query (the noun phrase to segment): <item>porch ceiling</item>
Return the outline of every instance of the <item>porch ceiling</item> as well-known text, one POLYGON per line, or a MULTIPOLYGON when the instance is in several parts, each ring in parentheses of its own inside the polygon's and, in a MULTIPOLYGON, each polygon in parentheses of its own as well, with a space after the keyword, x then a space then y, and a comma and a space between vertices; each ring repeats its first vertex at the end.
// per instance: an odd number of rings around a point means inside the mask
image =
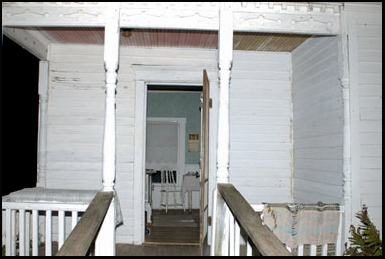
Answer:
MULTIPOLYGON (((180 30, 141 29, 131 29, 133 30, 122 29, 120 41, 122 46, 159 47, 172 47, 193 48, 214 49, 218 49, 218 31, 180 30)), ((234 42, 233 46, 234 50, 264 51, 290 52, 312 35, 296 34, 251 33, 234 32, 234 42)), ((34 28, 30 30, 40 33, 49 43, 56 44, 96 44, 100 45, 104 44, 104 28, 34 28)))

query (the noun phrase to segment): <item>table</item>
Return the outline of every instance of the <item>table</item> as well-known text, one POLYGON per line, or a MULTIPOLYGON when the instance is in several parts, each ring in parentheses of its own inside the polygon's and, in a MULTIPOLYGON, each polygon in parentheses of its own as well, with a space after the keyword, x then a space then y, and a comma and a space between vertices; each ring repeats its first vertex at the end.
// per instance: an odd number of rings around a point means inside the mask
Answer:
POLYGON ((190 213, 192 209, 192 191, 200 191, 200 178, 196 176, 198 175, 195 173, 188 172, 190 173, 183 175, 182 187, 182 191, 183 195, 187 192, 188 192, 188 206, 190 213))

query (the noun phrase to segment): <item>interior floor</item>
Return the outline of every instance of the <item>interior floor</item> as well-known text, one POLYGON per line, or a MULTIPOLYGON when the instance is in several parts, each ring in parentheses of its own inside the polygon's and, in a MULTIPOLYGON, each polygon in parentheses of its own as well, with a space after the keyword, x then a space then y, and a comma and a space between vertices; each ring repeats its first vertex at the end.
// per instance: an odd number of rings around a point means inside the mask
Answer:
POLYGON ((199 246, 199 210, 194 208, 191 212, 187 210, 185 212, 181 209, 169 209, 167 213, 164 209, 162 210, 153 210, 152 215, 152 226, 148 226, 149 233, 145 237, 145 244, 158 244, 181 245, 194 245, 199 246))

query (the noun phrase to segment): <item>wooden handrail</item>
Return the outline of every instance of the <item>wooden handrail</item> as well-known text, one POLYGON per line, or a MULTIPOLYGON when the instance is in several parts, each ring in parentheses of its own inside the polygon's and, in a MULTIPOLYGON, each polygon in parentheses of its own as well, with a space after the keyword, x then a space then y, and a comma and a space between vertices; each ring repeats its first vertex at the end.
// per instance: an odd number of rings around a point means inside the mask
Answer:
POLYGON ((113 198, 113 192, 98 192, 81 218, 61 248, 55 256, 85 256, 89 250, 97 235, 105 217, 111 202, 113 198))
POLYGON ((231 184, 225 183, 227 184, 218 184, 218 191, 221 195, 232 213, 238 222, 240 226, 244 229, 250 239, 256 247, 261 255, 266 256, 290 256, 289 252, 284 245, 277 237, 267 226, 262 224, 262 221, 258 215, 250 205, 234 186, 231 184))

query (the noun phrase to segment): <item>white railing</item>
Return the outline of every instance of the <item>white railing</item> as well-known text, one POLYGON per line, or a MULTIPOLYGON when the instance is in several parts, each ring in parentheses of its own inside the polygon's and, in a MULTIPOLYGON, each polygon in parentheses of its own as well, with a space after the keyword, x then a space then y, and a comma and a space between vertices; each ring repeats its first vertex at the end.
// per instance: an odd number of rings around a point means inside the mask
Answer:
POLYGON ((52 225, 53 219, 58 222, 57 227, 58 250, 63 244, 66 237, 66 221, 71 220, 71 229, 75 228, 81 213, 87 209, 89 203, 64 204, 43 202, 9 202, 2 198, 2 210, 5 211, 5 229, 6 256, 12 256, 17 255, 26 256, 30 255, 37 256, 39 252, 39 248, 41 241, 38 236, 43 236, 45 245, 45 255, 48 256, 52 255, 52 239, 53 230, 52 225), (44 223, 44 229, 43 233, 39 233, 39 221, 44 223))
POLYGON ((277 236, 262 222, 261 213, 265 205, 250 205, 232 184, 218 184, 214 199, 213 223, 211 255, 228 255, 232 256, 247 255, 289 255, 291 254, 299 256, 307 255, 314 256, 319 255, 323 256, 332 255, 342 256, 342 220, 344 211, 344 207, 340 206, 339 213, 338 235, 335 243, 319 245, 309 244, 300 245, 293 251, 279 240, 277 236))
MULTIPOLYGON (((298 256, 326 256, 330 255, 341 256, 343 255, 342 248, 343 243, 342 238, 342 223, 344 211, 344 207, 340 205, 339 214, 339 219, 338 234, 336 242, 334 243, 318 245, 312 244, 306 244, 300 245, 296 248, 295 255, 298 256)), ((255 205, 251 205, 256 212, 261 213, 264 208, 264 204, 259 204, 255 205)), ((286 247, 291 253, 291 249, 287 246, 286 247)))
POLYGON ((213 256, 218 255, 224 255, 237 256, 242 255, 241 241, 244 240, 246 247, 246 251, 242 254, 247 255, 280 256, 289 256, 290 254, 281 241, 270 231, 268 227, 262 224, 262 220, 250 205, 232 184, 218 184, 214 200, 212 242, 210 254, 213 256))

